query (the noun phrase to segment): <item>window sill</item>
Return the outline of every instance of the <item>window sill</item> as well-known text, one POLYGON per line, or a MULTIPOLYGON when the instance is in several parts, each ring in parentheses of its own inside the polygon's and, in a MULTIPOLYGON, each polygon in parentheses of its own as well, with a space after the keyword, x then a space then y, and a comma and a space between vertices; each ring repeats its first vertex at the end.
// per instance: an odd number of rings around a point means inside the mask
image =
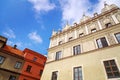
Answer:
POLYGON ((106 80, 120 80, 120 76, 119 78, 112 78, 106 80))

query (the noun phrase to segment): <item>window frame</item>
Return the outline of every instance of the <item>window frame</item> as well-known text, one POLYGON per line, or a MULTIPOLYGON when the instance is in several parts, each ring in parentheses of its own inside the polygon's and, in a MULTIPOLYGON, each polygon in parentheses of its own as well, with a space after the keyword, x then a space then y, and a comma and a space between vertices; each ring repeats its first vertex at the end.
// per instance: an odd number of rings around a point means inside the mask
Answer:
POLYGON ((84 35, 83 31, 82 33, 79 34, 79 37, 85 36, 84 35))
POLYGON ((16 80, 16 77, 17 76, 11 75, 9 76, 9 80, 16 80), (11 78, 15 78, 15 79, 11 79, 11 78))
POLYGON ((3 64, 5 60, 5 57, 0 55, 0 64, 3 64))
POLYGON ((94 27, 92 30, 91 28, 91 33, 93 33, 97 31, 96 27, 95 29, 94 27))
POLYGON ((116 35, 119 34, 120 36, 120 32, 116 33, 114 35, 118 43, 120 43, 120 42, 117 37, 116 35))
POLYGON ((55 60, 58 60, 62 58, 62 51, 58 51, 57 53, 56 51, 55 60))
POLYGON ((108 23, 107 24, 106 22, 105 27, 108 28, 112 26, 112 23, 110 22, 108 23))
POLYGON ((56 80, 58 79, 58 71, 53 71, 52 73, 51 80, 56 80), (55 79, 54 79, 55 75, 54 77, 55 73, 57 78, 55 79))
POLYGON ((73 46, 73 55, 77 55, 81 53, 81 46, 79 45, 75 45, 77 46, 73 46))
POLYGON ((16 61, 16 65, 15 63, 14 68, 19 69, 21 68, 22 64, 22 62, 18 61, 16 61))
POLYGON ((78 67, 73 67, 73 80, 75 80, 76 76, 75 76, 76 74, 75 73, 77 73, 75 72, 75 69, 77 69, 77 72, 78 74, 77 75, 80 75, 80 76, 78 76, 77 80, 83 80, 83 70, 82 70, 82 66, 78 66, 78 67), (78 70, 81 69, 81 72, 78 70), (80 74, 81 74, 81 75, 80 74))
POLYGON ((106 38, 107 37, 103 37, 96 39, 97 47, 100 48, 108 47, 109 45, 108 46, 108 42, 106 38), (103 38, 104 40, 106 42, 103 42, 103 38), (98 42, 98 40, 99 40, 99 41, 98 42))
POLYGON ((104 67, 105 72, 107 79, 111 79, 116 78, 114 79, 119 78, 120 78, 120 72, 119 68, 115 59, 108 59, 110 60, 105 60, 102 62, 104 67), (115 76, 115 74, 113 73, 118 72, 119 76, 115 76), (117 71, 114 71, 113 68, 114 67, 114 70, 116 66, 117 71), (110 63, 110 61, 114 61, 114 66, 113 63, 110 63), (108 74, 112 74, 112 76, 108 76, 108 74), (107 62, 107 67, 105 63, 105 62, 107 62), (108 73, 107 70, 110 70, 108 73), (113 75, 114 75, 114 76, 113 77, 113 75))
POLYGON ((33 61, 37 61, 37 57, 35 57, 34 56, 33 61))
POLYGON ((31 65, 27 65, 26 72, 31 72, 32 66, 31 65))

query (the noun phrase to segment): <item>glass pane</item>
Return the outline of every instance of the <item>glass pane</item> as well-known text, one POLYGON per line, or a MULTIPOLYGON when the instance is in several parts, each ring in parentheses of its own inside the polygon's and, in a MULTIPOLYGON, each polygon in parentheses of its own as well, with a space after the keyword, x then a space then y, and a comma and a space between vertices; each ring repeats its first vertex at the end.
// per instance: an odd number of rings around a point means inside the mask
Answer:
POLYGON ((110 66, 108 61, 104 61, 104 65, 106 66, 110 66))
POLYGON ((120 43, 120 33, 116 34, 116 37, 119 43, 120 43))
POLYGON ((100 39, 97 40, 98 48, 102 48, 103 47, 100 39))
POLYGON ((110 67, 107 67, 106 70, 107 72, 111 72, 111 71, 110 67))
POLYGON ((115 60, 110 60, 110 64, 112 65, 116 65, 115 62, 115 60))
POLYGON ((108 77, 108 78, 112 78, 113 76, 113 74, 112 73, 107 73, 108 77))
POLYGON ((118 72, 114 72, 115 77, 120 77, 120 73, 118 72))
POLYGON ((108 45, 107 41, 106 40, 104 36, 102 39, 101 37, 101 40, 103 47, 107 47, 108 45))
POLYGON ((116 66, 113 66, 112 69, 113 71, 117 71, 118 70, 116 66))

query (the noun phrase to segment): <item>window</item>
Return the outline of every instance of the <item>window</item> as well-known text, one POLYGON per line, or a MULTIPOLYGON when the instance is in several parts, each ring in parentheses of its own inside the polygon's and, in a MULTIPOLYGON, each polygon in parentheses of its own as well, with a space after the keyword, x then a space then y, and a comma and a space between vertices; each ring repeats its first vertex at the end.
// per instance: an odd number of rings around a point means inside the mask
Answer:
POLYGON ((2 64, 4 62, 5 58, 6 57, 0 56, 0 64, 2 64))
POLYGON ((107 23, 106 25, 105 23, 106 28, 111 27, 113 25, 111 23, 107 23))
POLYGON ((56 56, 55 60, 59 60, 61 57, 61 53, 63 52, 59 51, 57 53, 56 51, 56 56))
POLYGON ((84 36, 84 33, 80 33, 79 36, 80 37, 84 36))
POLYGON ((70 37, 69 40, 72 40, 73 37, 70 37))
POLYGON ((118 33, 116 33, 115 36, 119 44, 120 42, 120 32, 118 33))
POLYGON ((40 77, 42 75, 43 71, 44 70, 40 70, 40 77))
POLYGON ((59 45, 62 44, 62 41, 59 41, 58 45, 59 43, 59 45))
POLYGON ((36 61, 38 59, 35 57, 34 56, 33 61, 36 61))
POLYGON ((57 80, 58 72, 59 71, 54 71, 56 72, 52 72, 52 76, 51 80, 57 80))
POLYGON ((9 80, 16 80, 16 76, 10 75, 9 80))
POLYGON ((97 31, 96 28, 94 28, 92 29, 91 30, 92 33, 97 31))
POLYGON ((26 69, 27 72, 30 72, 32 67, 33 66, 28 65, 26 69))
POLYGON ((16 62, 15 66, 13 67, 17 68, 20 68, 22 64, 22 62, 16 62))
POLYGON ((83 80, 82 77, 82 67, 75 67, 74 70, 74 80, 83 80))
POLYGON ((98 44, 98 48, 101 48, 109 46, 108 45, 108 44, 105 37, 103 37, 101 38, 96 40, 97 44, 98 44))
POLYGON ((74 55, 80 54, 81 52, 80 45, 75 46, 73 47, 73 51, 74 55))
POLYGON ((108 78, 116 78, 120 77, 120 73, 116 64, 115 60, 107 60, 109 61, 104 61, 104 65, 106 72, 108 78))

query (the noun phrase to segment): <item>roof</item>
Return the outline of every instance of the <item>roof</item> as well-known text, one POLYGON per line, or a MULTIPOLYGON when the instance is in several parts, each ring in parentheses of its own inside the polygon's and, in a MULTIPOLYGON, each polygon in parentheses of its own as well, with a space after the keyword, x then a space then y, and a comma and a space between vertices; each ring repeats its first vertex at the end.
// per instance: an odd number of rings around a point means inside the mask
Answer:
POLYGON ((16 48, 14 48, 8 45, 6 45, 2 48, 5 50, 14 54, 16 54, 20 56, 23 56, 24 54, 24 52, 16 48))

